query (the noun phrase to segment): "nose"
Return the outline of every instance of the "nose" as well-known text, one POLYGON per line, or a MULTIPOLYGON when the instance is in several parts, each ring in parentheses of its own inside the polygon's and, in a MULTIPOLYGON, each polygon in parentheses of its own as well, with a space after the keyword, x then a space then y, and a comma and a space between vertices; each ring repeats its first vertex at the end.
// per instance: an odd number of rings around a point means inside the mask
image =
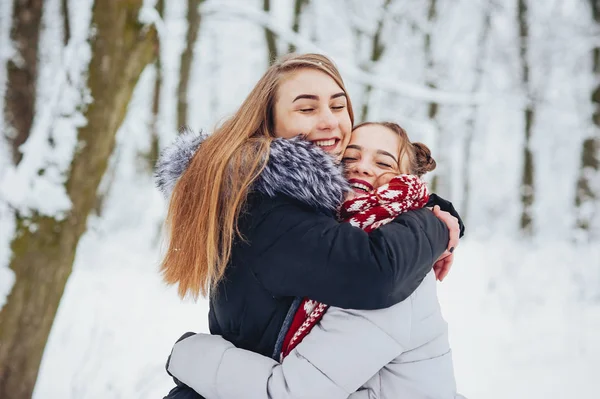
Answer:
POLYGON ((339 125, 339 121, 329 108, 321 112, 318 124, 317 126, 319 130, 327 130, 327 131, 336 129, 339 125))
POLYGON ((363 176, 370 177, 374 176, 374 172, 369 163, 370 162, 367 162, 363 159, 362 159, 352 164, 351 173, 355 175, 356 176, 363 176))

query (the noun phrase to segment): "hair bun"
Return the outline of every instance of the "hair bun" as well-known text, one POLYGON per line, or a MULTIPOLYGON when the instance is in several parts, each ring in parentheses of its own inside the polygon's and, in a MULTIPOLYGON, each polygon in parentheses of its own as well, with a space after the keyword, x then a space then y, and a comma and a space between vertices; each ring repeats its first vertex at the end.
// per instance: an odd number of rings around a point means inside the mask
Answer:
POLYGON ((432 171, 437 167, 436 162, 431 155, 431 151, 424 143, 417 142, 412 143, 414 151, 415 157, 414 174, 421 176, 428 172, 432 171))

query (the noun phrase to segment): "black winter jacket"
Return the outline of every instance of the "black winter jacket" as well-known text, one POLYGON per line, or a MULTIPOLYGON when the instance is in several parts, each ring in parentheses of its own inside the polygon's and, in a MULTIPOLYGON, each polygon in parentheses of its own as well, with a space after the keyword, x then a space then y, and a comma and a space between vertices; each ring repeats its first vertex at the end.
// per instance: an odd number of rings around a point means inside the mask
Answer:
POLYGON ((232 257, 224 278, 211 298, 209 318, 211 333, 221 335, 239 347, 270 356, 287 312, 295 296, 305 296, 336 307, 362 309, 374 309, 388 307, 405 299, 417 288, 437 258, 447 248, 448 230, 428 209, 408 213, 369 234, 346 223, 339 223, 330 215, 321 214, 310 208, 282 195, 273 198, 257 195, 249 201, 248 212, 240 221, 240 230, 249 242, 237 242, 232 252, 232 257))
MULTIPOLYGON (((388 307, 405 299, 414 292, 448 244, 448 228, 427 209, 408 212, 369 234, 348 224, 336 222, 335 212, 348 188, 341 170, 329 155, 306 141, 277 139, 272 144, 268 164, 255 185, 239 222, 239 228, 245 240, 236 239, 225 275, 210 299, 209 323, 211 333, 221 335, 239 347, 271 357, 282 324, 295 297, 308 297, 340 308, 375 309, 388 307)), ((184 135, 179 138, 176 144, 162 154, 157 169, 158 184, 167 196, 203 138, 184 135)), ((440 203, 443 209, 449 209, 446 204, 440 203)))

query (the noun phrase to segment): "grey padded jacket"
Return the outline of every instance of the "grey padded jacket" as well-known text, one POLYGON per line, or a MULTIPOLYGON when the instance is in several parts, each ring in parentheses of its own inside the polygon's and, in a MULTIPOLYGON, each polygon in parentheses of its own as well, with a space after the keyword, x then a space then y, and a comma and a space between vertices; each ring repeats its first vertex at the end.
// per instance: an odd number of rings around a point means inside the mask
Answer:
POLYGON ((437 296, 435 276, 431 272, 408 299, 389 308, 377 310, 352 310, 330 307, 323 318, 281 364, 270 358, 238 348, 218 335, 198 334, 179 342, 174 346, 169 366, 170 373, 208 399, 237 399, 242 398, 261 399, 316 398, 389 399, 443 399, 458 398, 448 337, 447 324, 443 318, 437 296))

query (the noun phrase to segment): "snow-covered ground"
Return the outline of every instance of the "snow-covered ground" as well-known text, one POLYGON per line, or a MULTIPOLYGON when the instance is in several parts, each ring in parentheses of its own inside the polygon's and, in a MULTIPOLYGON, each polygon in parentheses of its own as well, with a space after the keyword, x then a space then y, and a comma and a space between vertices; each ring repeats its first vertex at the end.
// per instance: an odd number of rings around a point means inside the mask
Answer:
MULTIPOLYGON (((597 398, 600 387, 597 362, 600 357, 600 275, 584 280, 577 279, 578 272, 593 268, 599 271, 600 247, 574 247, 557 242, 532 247, 513 240, 465 240, 457 250, 457 258, 452 272, 439 289, 442 306, 449 323, 458 385, 462 393, 469 398, 503 399, 508 398, 546 399, 551 398, 597 398)), ((58 398, 156 398, 168 391, 172 384, 164 370, 164 364, 172 343, 185 331, 207 331, 207 301, 181 303, 173 290, 163 285, 156 271, 156 251, 147 246, 137 245, 131 231, 132 237, 90 238, 81 245, 83 254, 77 258, 77 266, 70 280, 49 341, 35 393, 35 399, 58 398)))
POLYGON ((575 247, 559 242, 546 242, 539 245, 524 244, 514 239, 496 239, 483 241, 467 240, 459 248, 451 276, 439 286, 440 300, 449 325, 458 385, 463 394, 471 398, 597 398, 600 391, 597 362, 600 355, 600 340, 597 332, 600 327, 600 246, 575 247))
MULTIPOLYGON (((441 166, 437 172, 446 175, 446 194, 469 219, 466 239, 459 246, 453 271, 439 287, 440 300, 450 327, 459 390, 469 398, 585 399, 599 397, 600 321, 600 242, 572 244, 576 214, 573 206, 582 138, 597 130, 590 122, 593 109, 589 99, 595 83, 589 53, 596 44, 596 28, 591 22, 588 0, 530 2, 532 40, 529 47, 533 88, 537 103, 532 142, 536 177, 533 238, 525 240, 518 236, 523 143, 523 93, 518 59, 516 5, 515 1, 438 0, 439 18, 430 27, 425 2, 395 2, 387 14, 381 10, 383 1, 343 0, 313 1, 303 14, 299 35, 291 33, 292 0, 272 1, 272 19, 263 14, 261 0, 207 0, 194 55, 189 91, 191 128, 209 130, 239 104, 268 65, 263 24, 278 32, 280 50, 288 47, 284 40, 296 41, 299 51, 321 51, 333 57, 344 74, 357 114, 366 98, 364 83, 372 85, 369 119, 395 119, 408 128, 411 138, 430 145, 441 166), (387 47, 379 63, 370 65, 372 35, 382 14, 385 18, 383 42, 387 47), (433 66, 424 56, 422 27, 432 28, 433 66), (485 11, 493 13, 488 42, 481 42, 485 11), (429 102, 440 103, 437 121, 428 119, 429 102), (483 100, 479 107, 457 105, 463 98, 483 100), (469 207, 464 197, 467 178, 470 184, 469 207), (425 81, 433 77, 438 89, 431 89, 425 81), (485 96, 470 95, 481 90, 485 96)), ((158 271, 161 246, 161 228, 166 204, 153 186, 148 163, 142 155, 150 150, 150 126, 156 123, 161 147, 175 136, 180 59, 186 33, 186 0, 168 0, 161 31, 162 90, 157 121, 150 113, 156 68, 150 65, 143 73, 118 136, 116 149, 99 192, 104 198, 101 214, 90 216, 87 232, 78 245, 76 260, 47 345, 34 394, 34 399, 159 398, 173 386, 163 367, 172 344, 184 331, 207 331, 207 301, 180 302, 174 289, 163 286, 158 271)), ((32 207, 53 214, 69 204, 30 193, 43 178, 37 176, 36 162, 49 161, 58 172, 45 175, 59 177, 46 186, 58 195, 63 192, 60 169, 66 167, 75 129, 81 123, 80 102, 87 99, 79 90, 89 58, 88 33, 92 0, 69 0, 73 39, 68 48, 62 47, 58 0, 48 0, 46 6, 39 74, 61 79, 40 79, 34 132, 21 167, 11 166, 5 141, 0 139, 0 307, 15 278, 7 267, 14 225, 13 209, 32 207), (61 139, 58 148, 46 148, 50 131, 61 139), (44 210, 33 198, 43 198, 44 210)), ((0 93, 4 93, 7 77, 4 63, 15 54, 9 38, 12 1, 0 1, 0 93)), ((0 112, 0 131, 6 129, 0 112)))
MULTIPOLYGON (((164 363, 174 341, 185 331, 207 331, 207 300, 181 302, 173 289, 162 284, 158 271, 162 243, 161 230, 166 204, 156 189, 138 154, 147 151, 149 140, 146 127, 151 119, 149 101, 155 70, 151 66, 144 73, 136 91, 126 119, 117 136, 117 147, 101 190, 106 193, 102 215, 90 217, 89 226, 79 245, 73 274, 70 278, 50 336, 34 395, 34 399, 156 398, 167 393, 173 384, 164 370, 164 363)), ((489 228, 472 226, 457 251, 456 261, 450 276, 439 286, 440 300, 449 323, 458 385, 461 392, 469 398, 503 399, 596 398, 600 389, 600 381, 597 377, 597 360, 600 356, 600 341, 596 332, 600 329, 600 244, 576 245, 566 241, 538 237, 528 240, 491 233, 489 228)))

